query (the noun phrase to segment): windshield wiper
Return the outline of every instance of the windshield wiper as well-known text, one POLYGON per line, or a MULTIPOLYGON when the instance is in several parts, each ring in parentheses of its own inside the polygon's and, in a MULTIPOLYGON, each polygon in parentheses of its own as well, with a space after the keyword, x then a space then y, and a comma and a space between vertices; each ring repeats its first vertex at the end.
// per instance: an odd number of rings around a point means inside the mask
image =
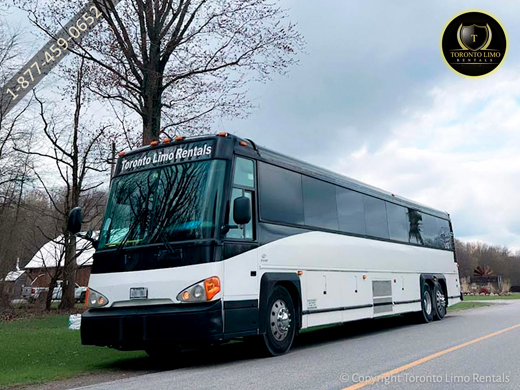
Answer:
POLYGON ((174 251, 165 234, 164 231, 161 230, 160 234, 159 235, 167 250, 171 255, 172 253, 173 255, 174 251))

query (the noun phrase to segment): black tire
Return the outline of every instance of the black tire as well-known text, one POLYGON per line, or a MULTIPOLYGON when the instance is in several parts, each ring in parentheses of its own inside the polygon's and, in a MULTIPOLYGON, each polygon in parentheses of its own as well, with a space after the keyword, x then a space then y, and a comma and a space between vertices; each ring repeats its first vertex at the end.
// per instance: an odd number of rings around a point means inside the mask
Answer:
POLYGON ((85 291, 82 291, 80 295, 79 302, 81 303, 85 303, 86 293, 85 291))
POLYGON ((446 298, 444 290, 440 284, 436 283, 433 290, 433 297, 432 295, 434 310, 434 319, 438 320, 442 320, 446 314, 447 309, 446 306, 446 298))
POLYGON ((425 282, 422 287, 421 292, 421 304, 422 310, 418 314, 417 318, 419 323, 428 323, 433 321, 434 307, 432 295, 432 291, 429 285, 425 282))
POLYGON ((291 297, 288 291, 283 286, 276 286, 273 290, 268 300, 268 305, 265 317, 261 320, 265 322, 266 328, 266 332, 262 337, 263 344, 265 348, 265 352, 270 356, 277 356, 286 353, 292 345, 296 331, 296 317, 294 305, 291 297))

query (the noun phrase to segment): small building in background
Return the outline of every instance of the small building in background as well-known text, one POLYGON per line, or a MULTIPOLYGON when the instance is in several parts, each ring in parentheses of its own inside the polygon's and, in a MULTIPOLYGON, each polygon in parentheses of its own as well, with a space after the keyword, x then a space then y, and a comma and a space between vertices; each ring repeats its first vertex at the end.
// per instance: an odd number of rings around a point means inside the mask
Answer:
POLYGON ((22 292, 24 286, 30 286, 32 281, 25 270, 21 270, 19 264, 19 259, 17 259, 17 264, 15 270, 8 273, 3 280, 0 280, 2 288, 2 295, 6 296, 10 300, 16 299, 20 299, 22 292))

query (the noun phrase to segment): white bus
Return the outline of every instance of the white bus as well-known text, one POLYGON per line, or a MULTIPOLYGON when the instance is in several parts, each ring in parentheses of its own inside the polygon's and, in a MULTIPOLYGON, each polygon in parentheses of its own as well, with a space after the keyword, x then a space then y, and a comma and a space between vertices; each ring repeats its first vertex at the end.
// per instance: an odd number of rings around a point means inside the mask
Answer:
MULTIPOLYGON (((277 355, 288 351, 298 330, 321 325, 414 312, 424 322, 443 319, 447 307, 461 300, 459 276, 449 215, 337 174, 257 146, 254 142, 224 133, 213 136, 168 139, 121 155, 117 165, 94 259, 86 303, 88 310, 82 315, 81 334, 83 344, 114 347, 122 350, 143 349, 151 354, 200 342, 216 343, 238 338, 252 338, 260 342, 268 354, 277 355)), ((69 231, 78 233, 81 225, 81 211, 78 207, 69 216, 69 231)))

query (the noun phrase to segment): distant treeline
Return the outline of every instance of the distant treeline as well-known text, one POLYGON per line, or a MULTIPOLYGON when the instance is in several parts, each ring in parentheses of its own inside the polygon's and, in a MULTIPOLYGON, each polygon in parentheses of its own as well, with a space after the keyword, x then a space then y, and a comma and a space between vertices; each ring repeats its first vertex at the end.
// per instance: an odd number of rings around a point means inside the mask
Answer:
POLYGON ((470 277, 474 275, 474 271, 478 266, 483 267, 489 266, 494 274, 500 276, 504 279, 509 279, 512 286, 520 286, 520 253, 513 253, 509 248, 502 246, 489 245, 481 242, 464 242, 457 240, 455 243, 457 260, 460 267, 459 269, 461 278, 470 277))

